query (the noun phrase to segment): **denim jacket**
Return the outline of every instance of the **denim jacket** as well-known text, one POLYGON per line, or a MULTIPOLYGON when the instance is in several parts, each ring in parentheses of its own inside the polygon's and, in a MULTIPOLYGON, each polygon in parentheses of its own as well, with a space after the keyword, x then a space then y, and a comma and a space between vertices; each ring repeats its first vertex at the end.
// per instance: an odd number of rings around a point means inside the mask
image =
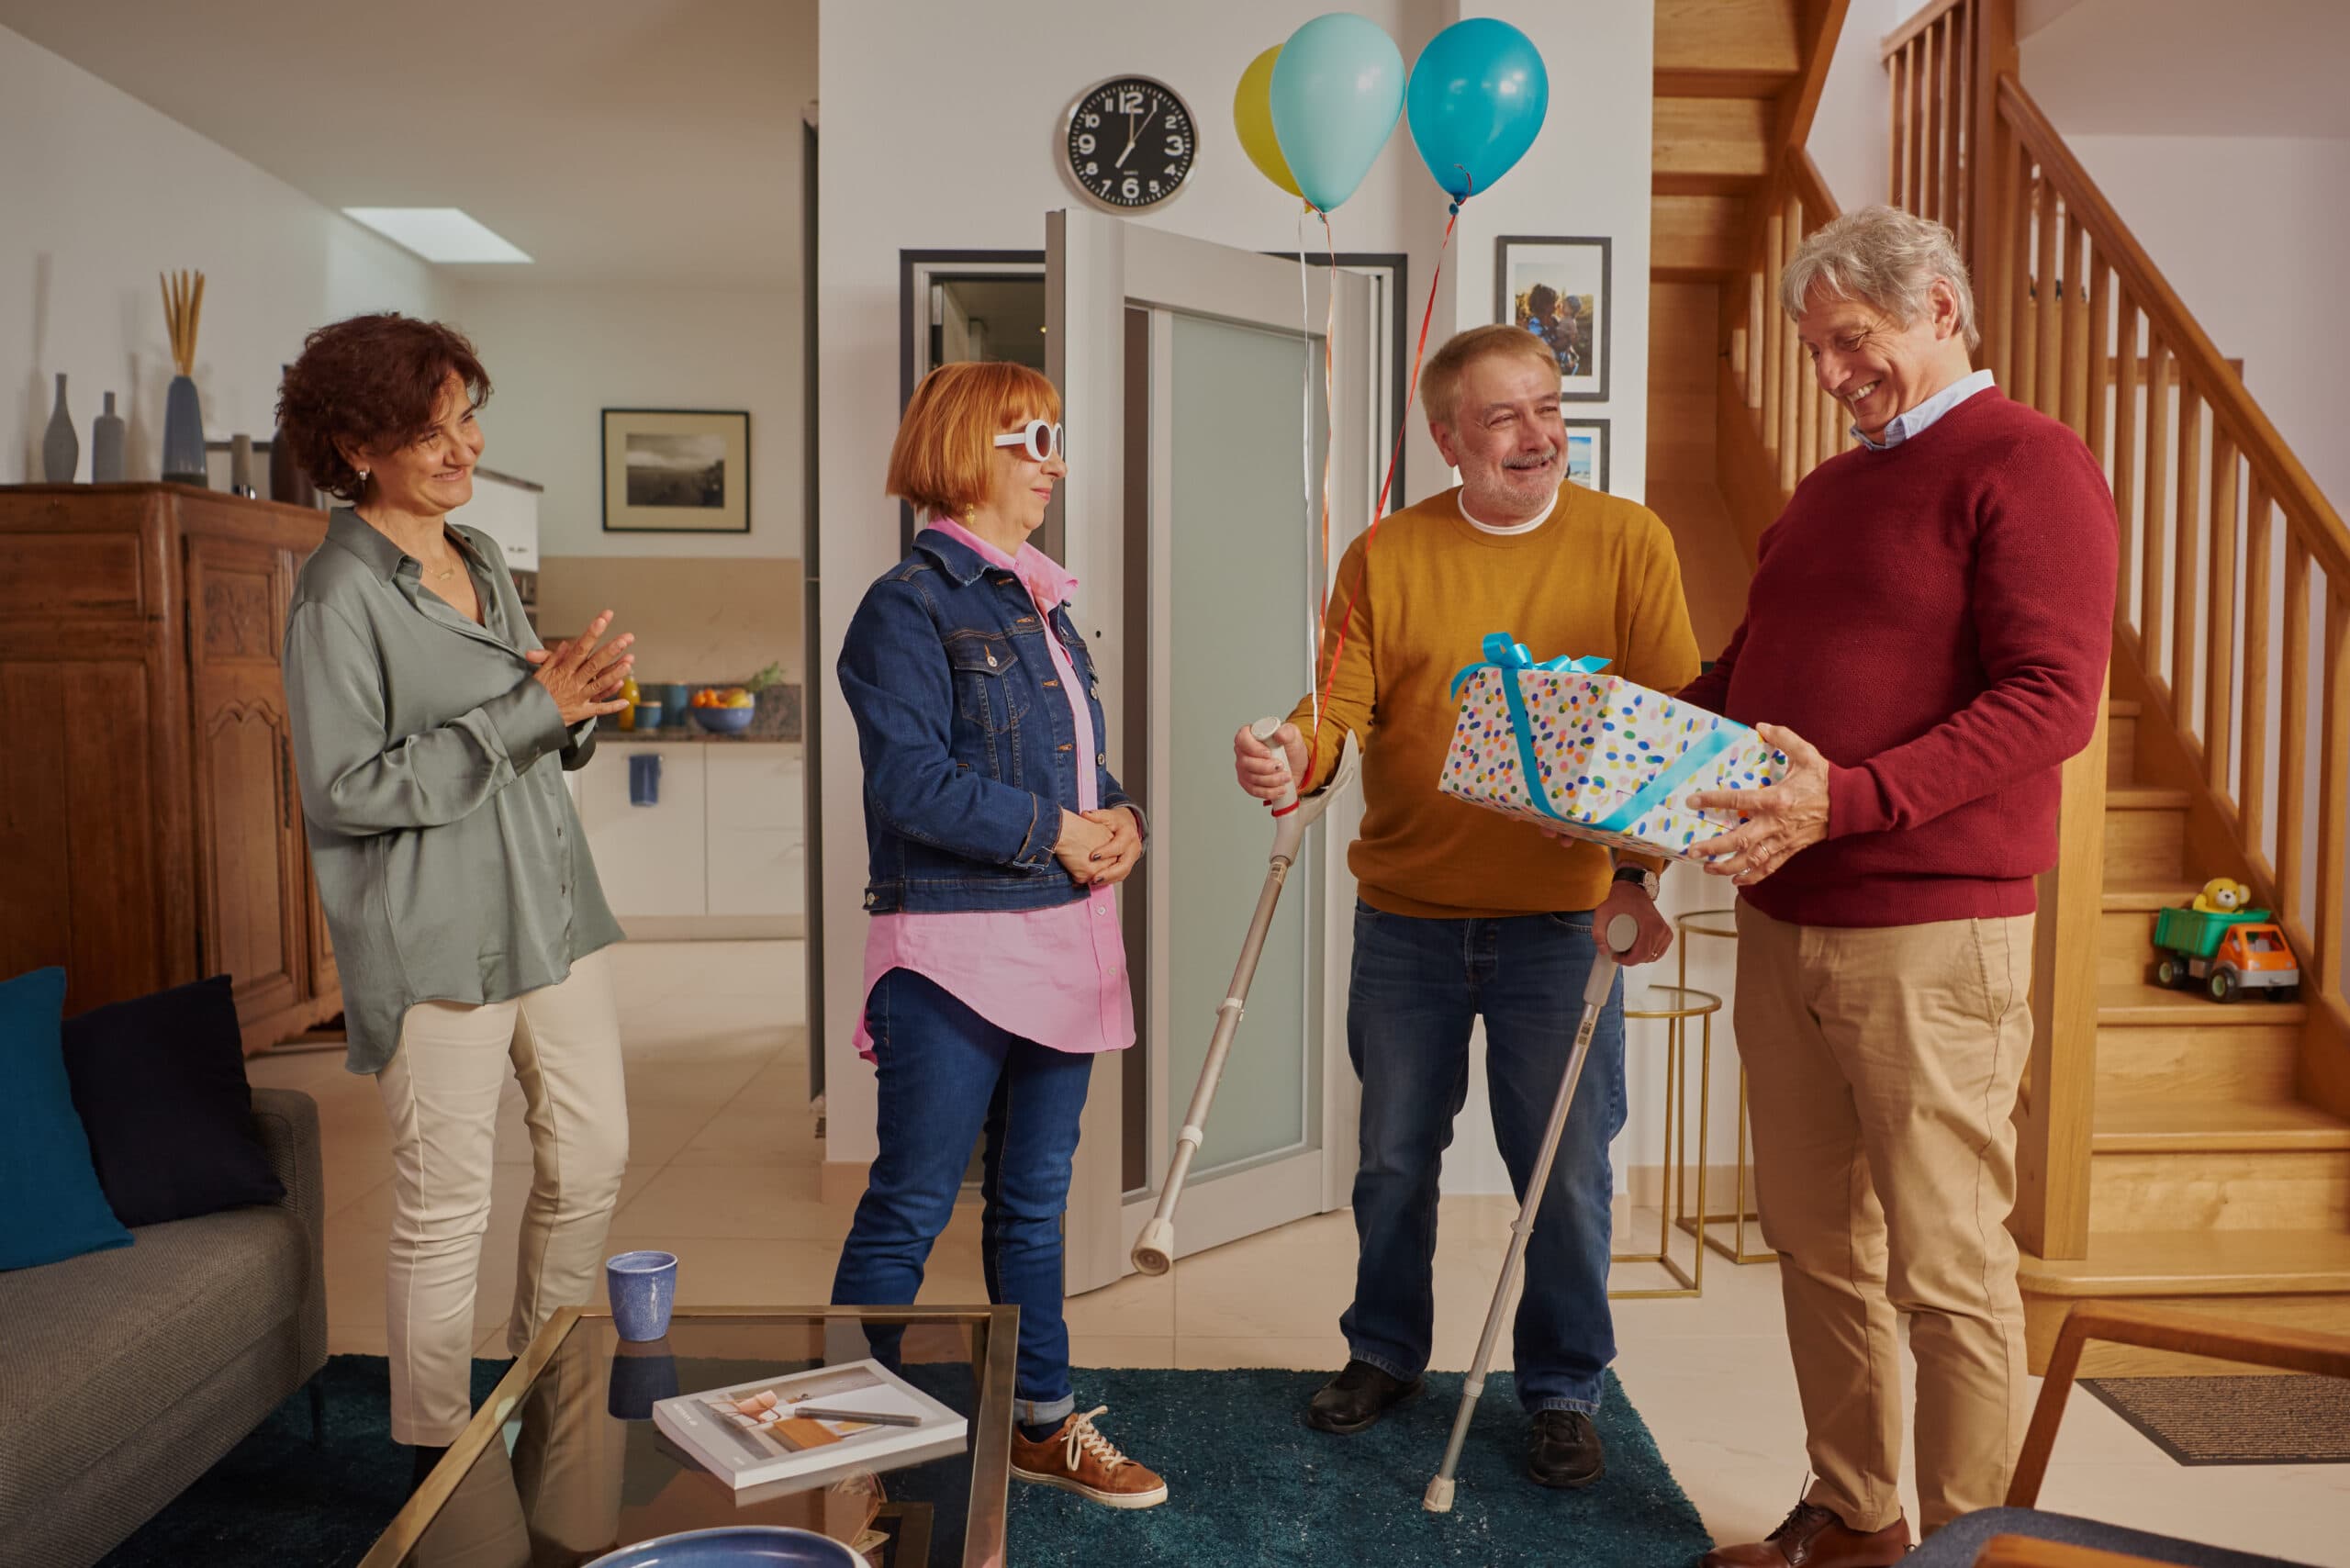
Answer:
MULTIPOLYGON (((1087 895, 1053 857, 1063 812, 1079 809, 1078 767, 1093 767, 1102 808, 1136 804, 1107 769, 1104 752, 1079 756, 1070 712, 1035 601, 1018 578, 939 531, 924 529, 908 556, 869 588, 846 633, 836 671, 858 731, 870 867, 865 907, 872 913, 1034 910, 1077 902, 1087 895)), ((1107 735, 1095 667, 1065 605, 1049 616, 1087 691, 1095 737, 1107 735)))

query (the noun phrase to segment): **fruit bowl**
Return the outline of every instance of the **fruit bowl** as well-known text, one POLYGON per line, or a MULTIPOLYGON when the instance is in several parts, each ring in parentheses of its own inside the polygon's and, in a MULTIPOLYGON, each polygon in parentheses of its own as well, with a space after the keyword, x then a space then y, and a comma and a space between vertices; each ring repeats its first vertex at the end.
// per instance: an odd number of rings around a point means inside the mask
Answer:
POLYGON ((736 734, 747 729, 755 715, 755 708, 747 706, 729 708, 725 707, 704 706, 689 708, 688 711, 693 721, 707 732, 718 734, 736 734))

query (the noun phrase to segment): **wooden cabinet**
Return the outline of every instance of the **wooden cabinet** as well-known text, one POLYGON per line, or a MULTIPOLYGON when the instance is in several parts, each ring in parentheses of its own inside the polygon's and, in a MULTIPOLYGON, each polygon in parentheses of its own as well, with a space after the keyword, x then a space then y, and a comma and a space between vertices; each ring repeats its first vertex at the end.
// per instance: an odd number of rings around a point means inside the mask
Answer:
POLYGON ((278 655, 296 569, 324 535, 323 513, 169 485, 0 487, 0 864, 8 868, 0 909, 0 975, 53 963, 67 969, 69 1014, 220 972, 230 974, 250 1050, 339 1013, 341 1005, 305 845, 278 655))

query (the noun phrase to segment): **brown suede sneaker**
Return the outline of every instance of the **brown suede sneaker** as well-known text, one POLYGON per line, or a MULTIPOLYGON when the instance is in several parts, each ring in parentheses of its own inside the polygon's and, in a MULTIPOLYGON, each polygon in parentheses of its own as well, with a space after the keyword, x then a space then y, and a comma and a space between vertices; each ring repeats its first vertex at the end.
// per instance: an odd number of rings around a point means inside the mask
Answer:
POLYGON ((1012 1473, 1018 1479, 1064 1489, 1114 1509, 1138 1509, 1155 1506, 1168 1500, 1168 1487, 1160 1476, 1125 1455, 1092 1426, 1093 1418, 1106 1413, 1107 1406, 1069 1416, 1054 1434, 1040 1442, 1029 1442, 1015 1426, 1012 1438, 1012 1473))
POLYGON ((1893 1568, 1910 1549, 1910 1534, 1904 1518, 1880 1530, 1867 1533, 1851 1530, 1835 1511, 1802 1501, 1764 1541, 1716 1548, 1703 1558, 1700 1568, 1893 1568))

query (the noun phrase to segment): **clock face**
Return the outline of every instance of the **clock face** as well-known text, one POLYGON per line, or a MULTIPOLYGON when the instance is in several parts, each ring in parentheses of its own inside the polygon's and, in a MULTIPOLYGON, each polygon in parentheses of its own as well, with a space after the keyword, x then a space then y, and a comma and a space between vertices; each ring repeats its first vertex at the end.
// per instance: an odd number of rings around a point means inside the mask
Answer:
POLYGON ((1174 197, 1192 168, 1197 144, 1195 122, 1182 100, 1165 85, 1144 76, 1114 77, 1085 93, 1070 112, 1064 151, 1069 173, 1079 189, 1100 206, 1117 210, 1147 210, 1174 197))

